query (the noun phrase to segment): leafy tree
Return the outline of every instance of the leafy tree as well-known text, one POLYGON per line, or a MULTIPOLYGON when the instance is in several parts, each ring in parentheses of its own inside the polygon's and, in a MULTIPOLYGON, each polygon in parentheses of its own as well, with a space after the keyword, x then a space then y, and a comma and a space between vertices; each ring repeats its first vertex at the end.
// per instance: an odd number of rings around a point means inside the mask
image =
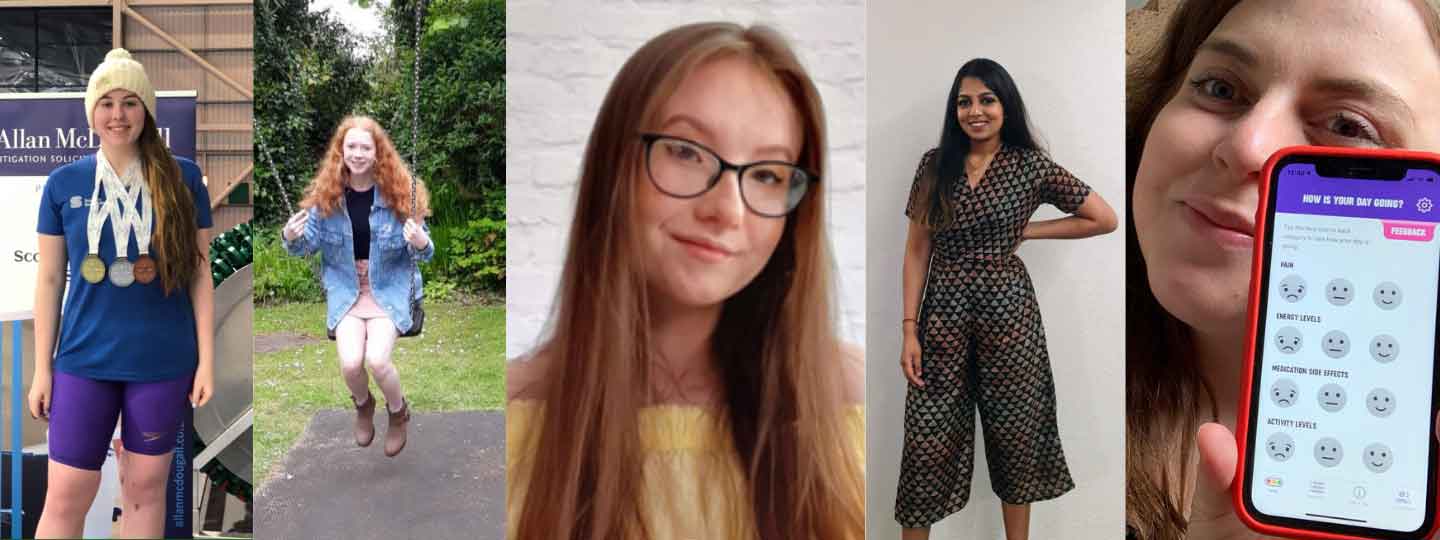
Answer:
POLYGON ((255 193, 257 222, 269 224, 282 222, 289 214, 279 190, 283 184, 292 203, 296 204, 315 167, 334 126, 370 93, 366 78, 371 61, 355 55, 359 47, 356 38, 327 12, 312 13, 304 0, 258 0, 256 4, 255 55, 255 193))

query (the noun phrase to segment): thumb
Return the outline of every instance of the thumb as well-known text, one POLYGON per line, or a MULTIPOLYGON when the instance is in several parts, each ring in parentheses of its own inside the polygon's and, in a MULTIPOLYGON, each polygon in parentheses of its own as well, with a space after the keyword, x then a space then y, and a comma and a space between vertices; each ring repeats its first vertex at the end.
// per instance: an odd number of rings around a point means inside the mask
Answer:
POLYGON ((1196 488, 1191 516, 1192 533, 1198 527, 1206 531, 1202 538, 1230 538, 1243 537, 1247 529, 1234 514, 1231 489, 1235 476, 1238 451, 1235 437, 1229 429, 1219 423, 1205 423, 1199 429, 1196 440, 1199 457, 1196 488))

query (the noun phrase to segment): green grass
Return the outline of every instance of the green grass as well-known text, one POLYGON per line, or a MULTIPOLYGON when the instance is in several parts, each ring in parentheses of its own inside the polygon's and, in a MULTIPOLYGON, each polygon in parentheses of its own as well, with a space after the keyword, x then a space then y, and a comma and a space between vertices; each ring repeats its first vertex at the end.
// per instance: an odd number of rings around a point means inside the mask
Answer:
MULTIPOLYGON (((325 305, 321 303, 293 303, 256 307, 254 322, 256 335, 283 333, 300 334, 320 341, 271 353, 254 355, 255 424, 255 469, 261 473, 259 484, 263 484, 305 428, 313 414, 321 409, 352 410, 347 390, 340 376, 334 343, 325 338, 325 305)), ((399 370, 406 397, 416 413, 503 408, 504 398, 504 305, 427 301, 425 330, 421 337, 400 339, 392 357, 399 370)), ((371 381, 372 392, 383 403, 380 390, 371 381)))

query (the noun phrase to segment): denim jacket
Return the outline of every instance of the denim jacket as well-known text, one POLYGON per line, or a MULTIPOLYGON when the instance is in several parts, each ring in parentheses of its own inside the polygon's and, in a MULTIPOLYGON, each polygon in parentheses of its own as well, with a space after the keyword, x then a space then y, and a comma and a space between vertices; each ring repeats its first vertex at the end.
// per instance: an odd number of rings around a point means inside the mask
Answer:
MULTIPOLYGON (((435 255, 433 241, 423 249, 417 251, 404 240, 403 222, 377 191, 369 217, 371 233, 368 272, 373 296, 401 334, 411 327, 410 298, 423 298, 423 283, 420 273, 412 261, 412 255, 418 255, 419 260, 428 261, 435 255), (410 277, 413 276, 413 297, 406 296, 411 294, 410 277)), ((327 308, 327 328, 333 330, 358 299, 359 287, 352 242, 353 232, 346 205, 341 201, 336 211, 324 218, 315 207, 310 208, 303 235, 289 241, 282 240, 287 251, 292 255, 305 256, 319 251, 322 262, 322 284, 326 292, 327 308)))

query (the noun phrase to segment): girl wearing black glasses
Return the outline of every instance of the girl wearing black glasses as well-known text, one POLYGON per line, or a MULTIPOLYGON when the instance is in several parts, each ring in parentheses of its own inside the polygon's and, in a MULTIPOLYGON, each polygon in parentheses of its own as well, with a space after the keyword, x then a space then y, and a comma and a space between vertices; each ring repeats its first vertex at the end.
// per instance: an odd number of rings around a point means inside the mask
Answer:
POLYGON ((510 538, 863 538, 863 462, 862 361, 856 348, 841 346, 831 314, 831 261, 825 234, 823 178, 826 149, 824 119, 818 91, 784 40, 768 28, 714 23, 680 26, 642 45, 616 76, 600 110, 583 159, 578 200, 554 315, 542 344, 508 372, 508 507, 510 538))

